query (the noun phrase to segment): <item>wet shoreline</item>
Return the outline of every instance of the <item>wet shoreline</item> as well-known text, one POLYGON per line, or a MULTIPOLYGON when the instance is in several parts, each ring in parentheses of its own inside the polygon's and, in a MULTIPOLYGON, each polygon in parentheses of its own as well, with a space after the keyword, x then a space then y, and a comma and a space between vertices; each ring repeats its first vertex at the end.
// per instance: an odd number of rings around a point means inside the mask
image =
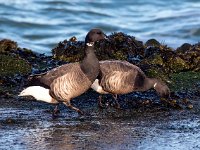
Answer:
MULTIPOLYGON (((44 72, 67 62, 56 59, 51 56, 46 56, 42 54, 37 54, 28 49, 19 48, 15 43, 8 41, 4 41, 1 49, 2 59, 7 66, 3 68, 4 72, 1 72, 0 85, 0 149, 97 149, 142 149, 165 149, 169 150, 180 149, 193 149, 195 150, 200 148, 200 108, 200 94, 200 78, 198 62, 190 63, 190 57, 199 58, 199 44, 182 46, 182 50, 189 53, 186 55, 177 55, 182 56, 182 60, 177 69, 171 70, 172 74, 166 74, 165 69, 170 70, 171 65, 165 65, 160 61, 162 57, 154 57, 152 62, 152 56, 167 55, 173 58, 179 58, 175 53, 168 48, 162 45, 149 47, 142 44, 142 47, 137 45, 135 51, 131 51, 132 57, 123 53, 131 49, 126 49, 120 53, 114 50, 116 55, 107 54, 102 56, 110 56, 116 59, 124 58, 144 67, 149 74, 158 67, 161 67, 157 74, 150 75, 157 75, 164 80, 168 82, 172 90, 170 101, 160 99, 153 89, 146 92, 136 92, 120 96, 119 101, 123 110, 118 110, 114 108, 114 102, 110 95, 104 96, 103 101, 108 107, 103 109, 98 108, 98 94, 91 90, 73 100, 72 103, 86 113, 82 117, 75 112, 70 110, 60 103, 60 114, 55 119, 52 116, 53 105, 41 102, 37 102, 31 98, 19 98, 17 95, 26 85, 28 75, 44 72), (142 53, 138 53, 137 48, 141 51, 148 50, 147 57, 142 53), (7 60, 15 61, 11 65, 7 64, 7 60), (19 65, 12 68, 14 63, 19 65), (190 67, 185 72, 185 67, 190 67), (163 70, 163 74, 159 75, 163 70)), ((67 53, 66 58, 74 62, 73 58, 80 59, 81 55, 75 55, 70 47, 74 46, 78 49, 75 41, 66 41, 57 46, 64 46, 67 53)), ((125 40, 122 38, 128 38, 120 35, 121 41, 114 37, 118 46, 124 45, 125 40)), ((133 42, 127 44, 136 44, 133 37, 133 42)), ((99 54, 107 52, 99 50, 99 54)), ((106 46, 106 43, 102 43, 106 46)))

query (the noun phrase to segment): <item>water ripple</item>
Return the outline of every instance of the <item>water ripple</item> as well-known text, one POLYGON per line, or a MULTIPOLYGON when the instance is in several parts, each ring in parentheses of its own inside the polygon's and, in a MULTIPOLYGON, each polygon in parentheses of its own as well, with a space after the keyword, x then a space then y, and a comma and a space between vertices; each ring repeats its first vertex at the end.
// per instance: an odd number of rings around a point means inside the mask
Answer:
POLYGON ((56 1, 52 0, 28 0, 30 1, 22 0, 10 0, 8 1, 0 0, 0 38, 9 38, 18 42, 19 46, 33 49, 35 51, 42 52, 50 54, 52 48, 61 40, 68 39, 72 36, 77 36, 78 40, 84 40, 85 35, 91 28, 98 27, 103 29, 108 34, 115 32, 121 31, 136 37, 145 42, 148 38, 155 38, 162 42, 169 45, 169 46, 176 47, 185 42, 194 43, 198 42, 200 38, 200 1, 196 0, 176 0, 178 1, 170 0, 166 1, 158 0, 151 1, 143 0, 134 2, 130 0, 123 1, 105 0, 94 1, 88 0, 76 0, 72 1, 68 0, 60 0, 56 1))

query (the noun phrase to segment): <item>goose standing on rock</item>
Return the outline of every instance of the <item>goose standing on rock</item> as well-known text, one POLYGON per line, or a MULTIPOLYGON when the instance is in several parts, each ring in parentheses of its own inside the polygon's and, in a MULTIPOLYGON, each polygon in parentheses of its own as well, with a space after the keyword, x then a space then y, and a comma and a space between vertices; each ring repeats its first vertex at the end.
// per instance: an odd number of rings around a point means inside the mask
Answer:
MULTIPOLYGON (((152 88, 154 88, 158 94, 162 97, 164 97, 169 96, 170 92, 170 91, 167 85, 163 82, 155 78, 148 78, 140 68, 126 61, 112 60, 114 61, 105 60, 107 61, 100 61, 100 73, 98 77, 92 85, 91 88, 97 92, 101 94, 112 94, 117 104, 117 108, 121 108, 117 100, 117 95, 120 94, 125 94, 136 91, 146 91, 152 88)), ((102 96, 100 95, 99 99, 99 103, 100 107, 103 107, 101 102, 102 96)))
POLYGON ((67 106, 68 107, 78 112, 79 113, 83 114, 83 112, 77 108, 71 105, 70 100, 82 94, 88 90, 97 77, 99 73, 99 69, 100 67, 99 62, 94 52, 94 42, 104 39, 105 39, 106 35, 99 29, 93 29, 88 32, 88 33, 85 39, 85 54, 84 58, 81 62, 73 63, 66 64, 59 67, 53 69, 43 74, 36 75, 29 78, 31 83, 32 83, 36 84, 34 86, 30 86, 23 90, 19 95, 20 96, 32 96, 37 100, 46 102, 51 103, 57 103, 61 102, 67 106))

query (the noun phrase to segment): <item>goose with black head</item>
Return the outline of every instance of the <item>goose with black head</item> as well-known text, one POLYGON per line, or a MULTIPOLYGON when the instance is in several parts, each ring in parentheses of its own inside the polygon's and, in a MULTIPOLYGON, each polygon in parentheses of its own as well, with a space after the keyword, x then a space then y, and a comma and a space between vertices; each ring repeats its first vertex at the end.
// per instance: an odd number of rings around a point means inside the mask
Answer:
POLYGON ((73 63, 66 64, 53 69, 45 73, 31 76, 29 78, 29 82, 33 84, 32 85, 23 90, 19 95, 20 96, 32 96, 37 100, 46 102, 51 103, 60 103, 60 102, 79 113, 83 114, 83 112, 79 109, 71 105, 70 101, 74 98, 82 94, 88 90, 97 77, 99 73, 99 69, 100 67, 99 62, 95 54, 94 43, 97 41, 104 39, 106 37, 104 33, 99 29, 91 29, 86 36, 85 41, 85 46, 84 51, 85 53, 84 58, 81 62, 73 63))
MULTIPOLYGON (((121 108, 117 100, 117 95, 122 94, 127 94, 136 91, 146 91, 152 88, 154 88, 158 94, 162 97, 169 97, 170 91, 168 87, 165 83, 158 79, 154 78, 148 78, 140 68, 126 61, 114 60, 107 60, 103 61, 100 61, 100 73, 98 77, 92 85, 91 88, 97 92, 101 94, 112 94, 117 104, 117 108, 121 108)), ((99 96, 99 102, 101 108, 102 106, 102 101, 101 103, 102 95, 99 96)))

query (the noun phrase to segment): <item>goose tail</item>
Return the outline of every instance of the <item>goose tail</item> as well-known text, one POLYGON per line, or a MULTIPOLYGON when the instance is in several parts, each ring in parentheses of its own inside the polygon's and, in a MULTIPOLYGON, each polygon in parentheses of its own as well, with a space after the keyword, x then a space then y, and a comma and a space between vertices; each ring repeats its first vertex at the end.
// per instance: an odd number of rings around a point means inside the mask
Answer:
POLYGON ((45 87, 37 86, 30 86, 28 87, 23 90, 22 90, 18 96, 22 97, 25 96, 31 96, 35 98, 36 100, 45 102, 50 103, 57 103, 57 101, 51 97, 51 95, 49 93, 49 89, 43 88, 45 87))

